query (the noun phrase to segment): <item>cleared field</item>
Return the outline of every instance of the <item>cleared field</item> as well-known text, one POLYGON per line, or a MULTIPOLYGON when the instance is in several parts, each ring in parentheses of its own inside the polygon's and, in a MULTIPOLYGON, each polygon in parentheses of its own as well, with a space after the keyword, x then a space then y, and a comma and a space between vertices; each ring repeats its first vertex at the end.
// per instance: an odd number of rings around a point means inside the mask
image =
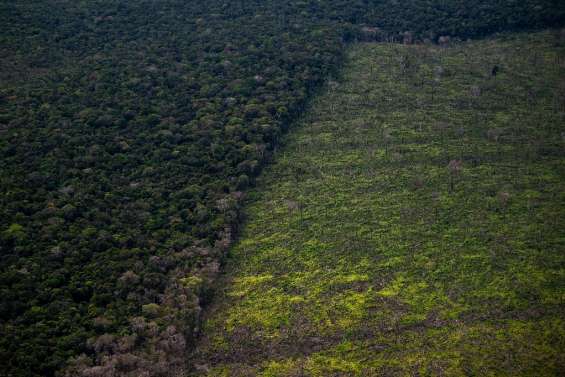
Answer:
POLYGON ((315 100, 303 120, 290 132, 273 165, 269 166, 248 199, 246 226, 228 261, 228 271, 205 326, 203 339, 194 358, 200 373, 215 376, 526 375, 556 375, 565 368, 565 151, 565 46, 551 32, 513 35, 449 46, 358 44, 351 49, 341 78, 328 83, 326 91, 315 100))

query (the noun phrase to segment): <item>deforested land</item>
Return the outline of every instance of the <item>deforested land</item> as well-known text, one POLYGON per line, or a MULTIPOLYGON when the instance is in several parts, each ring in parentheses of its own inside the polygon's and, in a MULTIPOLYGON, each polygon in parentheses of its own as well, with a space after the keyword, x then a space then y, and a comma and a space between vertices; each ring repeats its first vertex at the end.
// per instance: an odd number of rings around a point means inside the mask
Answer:
POLYGON ((564 96, 565 50, 550 32, 503 35, 496 38, 444 46, 433 45, 359 44, 349 49, 341 77, 330 81, 293 129, 249 196, 242 236, 233 249, 221 293, 210 312, 194 357, 195 375, 222 376, 346 376, 466 375, 553 376, 564 368, 565 328, 563 317, 565 180, 564 96))

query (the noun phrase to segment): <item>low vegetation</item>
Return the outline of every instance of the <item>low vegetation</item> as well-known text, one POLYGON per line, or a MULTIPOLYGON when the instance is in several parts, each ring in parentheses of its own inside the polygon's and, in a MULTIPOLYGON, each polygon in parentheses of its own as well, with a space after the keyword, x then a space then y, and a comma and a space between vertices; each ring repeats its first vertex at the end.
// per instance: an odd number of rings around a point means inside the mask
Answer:
POLYGON ((358 44, 350 48, 341 78, 330 82, 284 141, 284 145, 250 194, 242 236, 232 251, 222 291, 208 315, 202 341, 193 357, 195 375, 228 376, 526 375, 555 376, 565 367, 564 274, 565 162, 565 45, 555 33, 512 34, 486 40, 441 46, 425 45, 358 44))

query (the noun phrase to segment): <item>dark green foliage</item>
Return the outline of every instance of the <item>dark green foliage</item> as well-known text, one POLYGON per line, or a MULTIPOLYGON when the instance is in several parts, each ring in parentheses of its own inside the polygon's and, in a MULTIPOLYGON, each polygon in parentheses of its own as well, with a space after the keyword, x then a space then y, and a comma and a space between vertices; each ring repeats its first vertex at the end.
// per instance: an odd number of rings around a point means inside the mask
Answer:
POLYGON ((338 0, 322 2, 323 14, 328 15, 330 19, 348 22, 355 25, 364 24, 379 28, 397 40, 401 40, 402 32, 409 31, 414 33, 420 38, 427 38, 435 40, 441 35, 450 35, 465 38, 483 36, 491 33, 514 29, 541 27, 562 24, 565 13, 565 7, 555 0, 541 0, 509 1, 505 0, 483 1, 448 0, 444 1, 432 0, 338 0))
MULTIPOLYGON (((514 3, 485 1, 461 2, 431 2, 241 1, 124 1, 18 0, 0 3, 0 372, 12 376, 52 376, 72 358, 85 353, 68 372, 76 374, 110 354, 119 359, 119 373, 143 368, 153 375, 163 375, 162 365, 182 369, 184 349, 190 347, 200 315, 200 298, 207 294, 239 221, 240 192, 252 184, 280 137, 320 83, 341 65, 343 43, 363 37, 362 25, 380 26, 379 33, 397 38, 400 32, 412 31, 418 39, 446 34, 468 37, 508 28, 535 27, 560 22, 564 11, 559 4, 541 0, 514 3), (173 347, 167 340, 182 337, 173 347)), ((110 374, 104 367, 90 372, 110 374)))

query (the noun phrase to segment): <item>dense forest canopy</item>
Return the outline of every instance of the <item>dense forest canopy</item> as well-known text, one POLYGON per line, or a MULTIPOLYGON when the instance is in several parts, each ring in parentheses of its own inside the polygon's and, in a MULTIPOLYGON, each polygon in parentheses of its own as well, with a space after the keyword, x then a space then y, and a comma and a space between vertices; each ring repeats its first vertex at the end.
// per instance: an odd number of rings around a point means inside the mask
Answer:
POLYGON ((143 370, 155 377, 184 368, 184 354, 197 334, 201 307, 209 298, 210 287, 240 221, 239 209, 244 193, 273 151, 280 135, 299 114, 316 88, 339 68, 344 44, 361 38, 403 40, 407 32, 417 40, 437 41, 440 36, 477 37, 498 31, 562 25, 565 8, 559 0, 495 1, 396 0, 380 1, 297 1, 65 0, 1 0, 0 5, 0 286, 0 372, 7 376, 107 375, 112 368, 123 374, 143 370))

